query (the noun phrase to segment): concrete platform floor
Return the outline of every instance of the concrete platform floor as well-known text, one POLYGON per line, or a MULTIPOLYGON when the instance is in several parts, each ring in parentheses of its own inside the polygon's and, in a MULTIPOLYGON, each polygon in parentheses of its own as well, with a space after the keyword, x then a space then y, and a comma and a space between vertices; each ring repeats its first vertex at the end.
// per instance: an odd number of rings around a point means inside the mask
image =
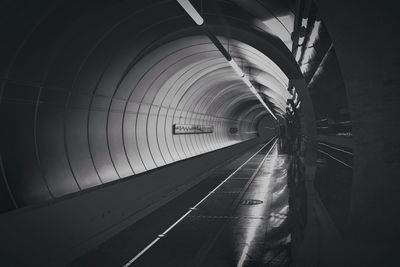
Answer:
POLYGON ((278 140, 272 140, 267 143, 257 147, 226 165, 211 172, 207 178, 197 185, 104 243, 95 250, 74 261, 70 266, 219 266, 290 266, 290 244, 291 240, 288 220, 289 204, 289 191, 287 186, 289 157, 281 151, 278 140))

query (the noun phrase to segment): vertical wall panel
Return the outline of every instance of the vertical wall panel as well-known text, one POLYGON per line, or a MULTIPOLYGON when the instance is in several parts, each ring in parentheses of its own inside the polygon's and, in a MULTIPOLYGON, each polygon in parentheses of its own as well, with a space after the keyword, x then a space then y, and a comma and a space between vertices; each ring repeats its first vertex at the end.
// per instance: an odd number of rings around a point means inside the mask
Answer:
POLYGON ((161 151, 157 137, 157 119, 159 108, 160 107, 151 106, 147 118, 147 137, 149 145, 149 148, 153 156, 155 162, 157 166, 162 166, 166 164, 166 163, 161 153, 161 151))
POLYGON ((92 153, 94 163, 97 170, 101 179, 104 183, 108 182, 113 181, 119 178, 111 158, 109 149, 108 147, 106 130, 107 132, 107 115, 108 107, 110 103, 110 98, 103 96, 94 96, 93 101, 91 105, 89 120, 89 142, 92 153))
POLYGON ((89 107, 91 98, 87 95, 72 95, 70 99, 66 117, 66 136, 67 148, 70 159, 72 169, 79 184, 82 189, 89 188, 101 184, 101 181, 95 168, 89 148, 88 131, 88 123, 89 107))
MULTIPOLYGON (((239 116, 249 111, 242 105, 260 105, 240 79, 206 36, 192 36, 172 41, 160 46, 152 28, 145 29, 130 36, 126 43, 117 44, 112 38, 122 39, 128 27, 124 25, 109 32, 96 43, 81 62, 68 62, 68 57, 55 57, 55 69, 50 72, 53 76, 48 80, 63 87, 70 84, 72 88, 53 88, 43 89, 37 120, 37 140, 39 156, 36 160, 37 176, 42 179, 45 189, 49 186, 52 192, 56 197, 147 171, 167 164, 231 145, 254 137, 252 117, 239 116), (213 133, 173 135, 173 124, 206 125, 215 127, 213 133), (232 134, 228 131, 234 126, 238 127, 239 134, 232 134), (66 64, 67 69, 63 69, 60 64, 66 64), (77 66, 75 77, 72 69, 77 66), (145 48, 155 45, 151 51, 145 48)), ((255 67, 259 83, 266 77, 258 68, 265 62, 257 58, 258 54, 252 52, 246 58, 255 67)), ((36 99, 33 98, 31 106, 25 110, 35 112, 36 99)), ((5 152, 6 162, 13 158, 6 147, 5 152)), ((34 138, 29 140, 33 153, 36 146, 34 138)), ((23 202, 28 192, 23 192, 24 196, 15 198, 23 202)), ((27 118, 32 121, 32 129, 35 124, 35 116, 27 118)), ((276 105, 281 104, 283 97, 277 100, 276 105)), ((28 116, 21 111, 16 116, 28 116)), ((277 88, 281 91, 280 84, 273 84, 277 88)), ((131 19, 120 23, 131 23, 131 19)), ((29 170, 35 169, 33 162, 29 170)), ((13 184, 14 189, 20 185, 13 184)), ((13 177, 17 174, 9 173, 13 177)))
MULTIPOLYGON (((190 157, 194 156, 193 152, 193 148, 186 138, 188 136, 186 135, 178 135, 179 139, 179 142, 187 158, 190 157)), ((185 120, 188 114, 188 112, 183 110, 178 110, 176 113, 177 123, 180 124, 185 124, 185 120)))
MULTIPOLYGON (((5 174, 3 177, 3 173, 4 172, 0 171, 0 213, 3 213, 17 208, 16 204, 14 201, 14 197, 10 191, 9 192, 9 187, 8 182, 6 179, 5 174)), ((0 159, 1 161, 1 156, 0 159)))
POLYGON ((141 157, 139 153, 137 141, 136 136, 136 122, 139 109, 139 103, 129 102, 127 104, 126 110, 124 114, 124 127, 123 136, 128 158, 131 166, 132 166, 133 170, 136 174, 146 171, 146 169, 144 165, 141 157))
POLYGON ((107 127, 108 135, 108 142, 112 158, 116 169, 118 173, 121 178, 127 177, 133 175, 133 171, 128 161, 123 142, 122 137, 122 126, 124 110, 126 102, 118 99, 112 99, 110 110, 108 116, 108 129, 107 127))
POLYGON ((2 127, 0 133, 1 137, 0 141, 1 147, 2 159, 5 173, 10 189, 20 207, 52 199, 50 193, 46 184, 40 167, 38 163, 36 152, 36 142, 34 133, 35 119, 35 107, 39 91, 37 87, 12 84, 8 83, 5 87, 2 101, 0 105, 0 117, 2 127))
MULTIPOLYGON (((210 141, 210 134, 205 134, 207 135, 203 135, 200 137, 200 141, 202 148, 203 146, 204 151, 209 151, 211 150, 210 145, 211 145, 209 139, 210 141)), ((207 119, 207 115, 203 114, 205 115, 199 115, 199 120, 202 125, 210 125, 207 119)))
MULTIPOLYGON (((205 136, 205 141, 207 146, 207 150, 210 151, 214 149, 215 147, 213 136, 214 135, 210 134, 205 136)), ((205 115, 204 118, 204 124, 207 125, 213 125, 215 128, 215 125, 213 123, 213 117, 212 117, 209 115, 205 115)), ((215 129, 214 130, 215 132, 215 129)))
MULTIPOLYGON (((180 139, 181 138, 180 135, 172 135, 173 144, 175 147, 177 151, 180 158, 181 159, 186 159, 187 157, 184 150, 183 149, 180 139)), ((168 126, 168 124, 165 126, 170 127, 172 127, 173 124, 180 124, 179 117, 176 117, 176 113, 180 113, 180 111, 176 111, 174 108, 174 111, 171 111, 171 118, 172 120, 168 126)))
MULTIPOLYGON (((204 134, 201 134, 197 135, 191 135, 189 136, 190 140, 194 147, 196 154, 197 155, 202 153, 201 149, 199 145, 199 138, 204 134)), ((196 114, 193 112, 191 112, 191 114, 189 118, 188 117, 188 122, 189 124, 198 125, 202 125, 198 119, 197 121, 197 114, 196 114)))
POLYGON ((169 128, 170 129, 166 129, 165 124, 166 122, 167 108, 163 107, 160 107, 158 115, 155 124, 156 124, 157 134, 157 140, 160 147, 160 151, 166 163, 167 164, 172 163, 174 160, 171 154, 170 149, 167 144, 167 133, 171 134, 173 129, 172 130, 172 126, 167 128, 169 128))
POLYGON ((150 107, 148 104, 142 104, 144 103, 140 104, 138 116, 136 122, 136 138, 139 150, 140 155, 147 170, 149 170, 157 167, 157 166, 150 151, 147 136, 147 128, 146 126, 147 118, 150 107))
POLYGON ((67 92, 55 91, 56 90, 43 89, 40 98, 40 103, 37 115, 37 138, 40 161, 42 164, 44 175, 48 183, 50 190, 55 197, 61 196, 78 191, 79 187, 70 167, 64 140, 64 121, 65 113, 64 106, 68 96, 67 92))
POLYGON ((174 112, 174 109, 170 108, 169 108, 167 112, 165 127, 166 142, 169 149, 174 160, 177 161, 185 158, 182 150, 179 149, 182 147, 175 145, 176 139, 176 135, 173 135, 172 127, 173 127, 174 120, 173 116, 174 112))

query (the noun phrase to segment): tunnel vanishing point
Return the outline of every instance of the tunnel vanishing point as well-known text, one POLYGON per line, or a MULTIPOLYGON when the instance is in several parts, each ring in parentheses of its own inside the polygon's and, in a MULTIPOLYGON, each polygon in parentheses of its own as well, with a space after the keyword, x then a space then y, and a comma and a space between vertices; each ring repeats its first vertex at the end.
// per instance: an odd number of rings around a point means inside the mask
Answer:
POLYGON ((0 2, 0 211, 0 267, 33 266, 204 266, 208 267, 249 266, 339 267, 344 266, 400 266, 399 248, 400 234, 400 92, 400 26, 398 1, 318 0, 4 0, 0 2))

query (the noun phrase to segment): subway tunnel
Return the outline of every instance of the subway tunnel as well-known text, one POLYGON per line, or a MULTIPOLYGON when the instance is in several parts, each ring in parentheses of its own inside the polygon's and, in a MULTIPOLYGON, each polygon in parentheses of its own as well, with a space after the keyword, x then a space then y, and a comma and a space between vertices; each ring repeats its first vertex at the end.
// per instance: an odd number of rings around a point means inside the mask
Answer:
POLYGON ((371 2, 367 1, 281 0, 154 0, 46 1, 3 0, 0 4, 2 41, 0 45, 0 218, 0 266, 349 266, 398 266, 397 247, 400 236, 399 161, 400 157, 398 108, 399 102, 400 40, 396 1, 371 2))

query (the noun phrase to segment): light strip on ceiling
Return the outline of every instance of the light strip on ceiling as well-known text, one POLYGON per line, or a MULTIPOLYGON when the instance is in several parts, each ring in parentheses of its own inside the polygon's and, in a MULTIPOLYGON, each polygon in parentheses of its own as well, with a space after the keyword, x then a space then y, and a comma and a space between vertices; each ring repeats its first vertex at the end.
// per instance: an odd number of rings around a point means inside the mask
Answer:
POLYGON ((204 20, 201 16, 189 1, 190 0, 177 0, 177 1, 186 12, 193 20, 196 24, 200 26, 200 25, 204 24, 204 20))
POLYGON ((273 117, 276 121, 277 120, 276 116, 274 114, 266 104, 257 91, 252 85, 250 88, 251 91, 257 98, 261 103, 273 117))
POLYGON ((232 59, 227 62, 232 66, 232 67, 237 74, 241 77, 244 83, 248 86, 250 90, 257 98, 261 103, 273 117, 276 121, 277 120, 276 116, 274 114, 266 104, 262 98, 252 84, 248 78, 243 72, 237 64, 233 59, 232 59))
POLYGON ((242 77, 243 82, 250 88, 253 86, 248 77, 247 76, 243 76, 245 77, 242 77))
MULTIPOLYGON (((273 117, 276 121, 277 119, 274 114, 266 104, 258 92, 251 83, 249 79, 245 75, 242 70, 232 58, 215 36, 207 30, 205 30, 212 41, 228 61, 228 62, 234 70, 241 78, 245 84, 249 87, 251 91, 257 98, 261 103, 273 117), (219 46, 215 43, 216 41, 219 45, 219 46), (225 51, 221 51, 221 49, 224 50, 225 51)), ((190 2, 189 0, 176 0, 186 12, 193 20, 196 24, 200 26, 204 24, 204 20, 190 2)), ((203 29, 207 29, 204 26, 203 29)))
POLYGON ((274 118, 276 120, 277 120, 276 116, 274 114, 266 104, 258 92, 254 87, 247 76, 246 76, 237 64, 233 59, 232 59, 228 61, 229 63, 235 71, 242 79, 244 83, 248 86, 250 90, 257 98, 261 103, 274 118))
POLYGON ((228 62, 238 75, 243 78, 245 76, 241 69, 234 60, 230 59, 232 60, 229 60, 228 62))

